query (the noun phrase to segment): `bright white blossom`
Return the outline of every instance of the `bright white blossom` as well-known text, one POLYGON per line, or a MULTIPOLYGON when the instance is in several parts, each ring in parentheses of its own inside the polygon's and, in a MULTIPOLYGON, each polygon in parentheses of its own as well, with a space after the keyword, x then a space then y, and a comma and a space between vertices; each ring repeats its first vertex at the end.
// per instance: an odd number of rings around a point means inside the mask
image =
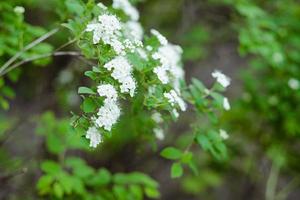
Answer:
POLYGON ((136 86, 136 82, 135 81, 131 76, 128 76, 124 79, 123 79, 120 87, 121 91, 121 93, 129 93, 131 97, 133 97, 135 93, 136 86))
POLYGON ((174 108, 172 111, 173 116, 176 118, 180 117, 179 116, 179 114, 177 110, 177 109, 174 108))
POLYGON ((161 45, 167 45, 168 44, 168 40, 165 38, 167 37, 165 37, 158 31, 154 29, 152 29, 150 30, 151 34, 152 34, 157 38, 161 45))
POLYGON ((91 127, 87 130, 87 133, 85 137, 88 139, 90 139, 90 147, 96 148, 98 144, 102 142, 102 137, 100 133, 97 129, 97 128, 93 126, 91 127))
POLYGON ((230 78, 225 75, 221 72, 217 70, 216 70, 212 73, 212 77, 216 79, 218 83, 219 83, 225 88, 229 86, 231 81, 230 78))
POLYGON ((129 93, 132 98, 133 96, 136 88, 136 84, 135 80, 132 75, 132 67, 131 65, 126 58, 122 56, 118 56, 104 65, 105 66, 103 67, 112 72, 111 76, 121 84, 120 87, 122 93, 129 93))
POLYGON ((137 52, 140 56, 142 59, 147 60, 148 60, 148 56, 145 50, 141 48, 139 48, 138 47, 137 52))
POLYGON ((98 114, 97 112, 98 117, 95 122, 98 127, 103 127, 105 130, 110 131, 111 131, 112 126, 116 123, 121 114, 119 106, 118 106, 116 101, 112 101, 112 100, 107 99, 104 101, 104 105, 99 109, 98 114))
POLYGON ((148 45, 147 44, 146 48, 148 51, 152 51, 153 49, 153 47, 148 45))
POLYGON ((153 113, 151 117, 153 121, 157 123, 158 124, 163 122, 163 120, 161 114, 158 112, 154 112, 156 113, 153 113))
POLYGON ((223 106, 225 110, 230 110, 230 104, 228 100, 228 98, 224 97, 223 100, 223 106))
POLYGON ((118 9, 119 9, 123 10, 125 14, 131 18, 131 20, 137 21, 139 18, 139 13, 137 9, 133 6, 130 4, 128 0, 113 0, 113 8, 118 9))
POLYGON ((104 85, 100 85, 97 87, 97 91, 100 96, 105 97, 110 100, 115 101, 116 101, 118 96, 117 93, 117 92, 114 87, 110 84, 102 84, 104 85))
POLYGON ((21 6, 17 6, 14 8, 14 12, 19 14, 23 14, 25 12, 25 8, 21 6))
POLYGON ((292 79, 289 79, 288 84, 291 89, 296 90, 300 88, 300 84, 298 80, 294 78, 290 78, 292 79))
POLYGON ((115 15, 112 15, 104 14, 100 16, 99 16, 97 22, 93 22, 87 25, 86 31, 89 32, 93 32, 93 44, 97 44, 102 40, 104 44, 106 44, 110 45, 114 49, 117 54, 122 54, 125 48, 123 44, 119 41, 119 37, 121 28, 121 24, 120 22, 115 15))
POLYGON ((182 98, 179 96, 178 95, 175 90, 171 90, 170 92, 166 92, 164 93, 164 97, 168 99, 168 100, 171 105, 171 106, 175 106, 175 104, 177 104, 183 112, 184 111, 186 110, 186 105, 182 98))
POLYGON ((229 138, 229 136, 225 130, 221 129, 220 128, 219 133, 221 138, 225 140, 229 138))
POLYGON ((169 78, 167 72, 167 71, 164 67, 160 66, 156 67, 153 69, 153 71, 157 76, 160 81, 164 84, 170 83, 169 82, 169 78))
POLYGON ((155 135, 158 140, 164 140, 165 137, 163 129, 159 128, 154 128, 153 131, 155 135))
POLYGON ((156 52, 152 55, 153 59, 159 60, 161 64, 161 65, 158 66, 154 68, 153 72, 157 75, 159 80, 164 84, 167 84, 172 81, 173 86, 176 91, 179 92, 179 84, 180 80, 184 79, 184 72, 181 66, 181 59, 182 51, 181 47, 177 45, 167 44, 167 45, 159 47, 158 51, 156 52))
POLYGON ((144 32, 142 27, 140 23, 136 21, 129 21, 124 24, 125 34, 128 38, 137 40, 141 41, 143 38, 144 32))

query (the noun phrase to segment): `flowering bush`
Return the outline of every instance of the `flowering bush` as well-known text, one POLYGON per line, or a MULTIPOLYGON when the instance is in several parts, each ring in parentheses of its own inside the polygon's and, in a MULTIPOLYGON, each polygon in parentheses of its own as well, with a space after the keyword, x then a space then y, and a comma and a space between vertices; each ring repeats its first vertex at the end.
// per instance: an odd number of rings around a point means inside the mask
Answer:
MULTIPOLYGON (((112 173, 103 168, 94 169, 80 158, 65 155, 68 151, 73 150, 87 151, 98 147, 104 144, 116 135, 133 133, 134 136, 144 138, 143 142, 152 142, 156 140, 163 140, 167 135, 168 127, 172 121, 177 121, 181 112, 188 110, 194 111, 195 117, 192 127, 192 139, 185 149, 169 146, 163 149, 160 154, 164 158, 174 161, 171 168, 171 177, 176 178, 182 176, 184 166, 188 166, 197 174, 197 168, 192 149, 193 144, 199 144, 204 151, 210 152, 217 160, 225 160, 227 155, 224 141, 229 137, 218 119, 219 114, 230 109, 229 101, 222 94, 230 84, 230 79, 220 71, 216 70, 212 73, 212 77, 216 80, 212 87, 208 88, 194 77, 189 85, 185 80, 185 74, 182 64, 181 58, 183 51, 180 46, 172 44, 158 31, 152 28, 149 32, 144 30, 139 22, 139 11, 127 0, 114 0, 112 5, 106 5, 92 1, 66 0, 63 4, 56 2, 65 9, 67 14, 60 16, 64 22, 58 27, 46 33, 42 28, 38 33, 26 33, 20 28, 14 27, 21 36, 26 35, 26 40, 12 47, 17 51, 11 51, 7 48, 2 54, 12 57, 3 63, 0 72, 2 76, 12 74, 17 67, 32 61, 43 65, 50 57, 67 55, 78 57, 86 63, 84 75, 90 79, 89 84, 79 87, 78 92, 82 99, 81 111, 72 113, 71 128, 66 120, 56 120, 52 113, 47 113, 39 120, 40 125, 37 132, 46 138, 47 151, 54 155, 55 159, 42 161, 41 166, 43 173, 37 184, 39 194, 60 199, 72 198, 83 199, 142 199, 144 195, 150 198, 159 198, 158 184, 147 175, 139 172, 123 173, 112 173), (43 41, 66 28, 70 31, 69 39, 55 49, 43 41), (76 51, 61 51, 72 44, 76 44, 76 51), (209 122, 204 126, 198 122, 204 116, 209 122), (128 123, 124 127, 122 121, 128 123)), ((31 31, 35 29, 23 21, 24 8, 19 6, 14 7, 9 3, 0 3, 1 7, 9 7, 7 15, 16 15, 22 26, 31 31)), ((4 94, 10 97, 8 87, 4 86, 4 94)), ((8 105, 3 98, 2 106, 8 109, 8 105)), ((6 27, 10 27, 8 19, 6 27)))

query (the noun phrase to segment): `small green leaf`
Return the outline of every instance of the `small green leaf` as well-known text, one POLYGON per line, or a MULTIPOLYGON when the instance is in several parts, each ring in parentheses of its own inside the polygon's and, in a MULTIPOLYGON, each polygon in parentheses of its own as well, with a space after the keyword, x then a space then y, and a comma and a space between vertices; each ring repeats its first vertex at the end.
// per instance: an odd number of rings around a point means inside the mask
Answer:
POLYGON ((61 171, 61 168, 59 164, 55 162, 50 160, 48 160, 44 161, 41 165, 41 169, 45 172, 49 174, 55 175, 61 171))
POLYGON ((173 147, 166 147, 168 148, 163 149, 163 151, 159 154, 163 157, 167 159, 176 160, 176 159, 180 159, 182 155, 182 152, 179 150, 173 147))
POLYGON ((86 113, 90 113, 95 111, 97 107, 97 106, 93 99, 91 98, 85 98, 82 105, 83 111, 86 113))
POLYGON ((50 190, 51 185, 54 180, 54 177, 50 175, 45 175, 41 177, 40 178, 38 181, 36 186, 39 191, 40 194, 47 194, 50 190))
POLYGON ((159 198, 160 194, 158 190, 156 188, 150 187, 146 187, 145 190, 145 195, 150 198, 159 198))
POLYGON ((181 177, 183 173, 183 169, 181 164, 179 163, 173 163, 171 169, 171 177, 173 178, 177 178, 181 177))
POLYGON ((62 186, 58 183, 56 183, 58 182, 54 183, 53 188, 54 193, 57 198, 62 198, 63 196, 63 190, 62 186))
POLYGON ((96 94, 93 90, 87 87, 79 87, 78 92, 80 94, 96 94))

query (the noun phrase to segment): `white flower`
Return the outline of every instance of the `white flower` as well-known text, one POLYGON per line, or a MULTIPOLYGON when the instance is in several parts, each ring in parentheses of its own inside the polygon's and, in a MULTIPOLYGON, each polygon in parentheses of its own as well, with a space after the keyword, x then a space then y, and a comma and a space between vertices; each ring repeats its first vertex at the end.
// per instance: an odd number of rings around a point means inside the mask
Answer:
POLYGON ((180 80, 184 79, 184 72, 181 66, 181 58, 182 50, 180 46, 169 44, 167 44, 167 45, 159 47, 158 51, 153 54, 152 58, 160 61, 161 65, 157 67, 155 67, 153 72, 157 75, 159 80, 164 84, 165 84, 169 83, 171 79, 172 81, 174 89, 179 92, 179 86, 180 80))
POLYGON ((163 130, 160 128, 154 128, 153 131, 155 135, 158 140, 164 140, 165 136, 163 130))
POLYGON ((86 138, 89 139, 90 139, 90 147, 96 148, 98 144, 102 142, 102 137, 100 133, 97 129, 97 128, 93 126, 91 127, 87 130, 86 138))
POLYGON ((135 92, 136 86, 135 80, 130 76, 128 76, 122 80, 120 88, 122 93, 129 93, 131 97, 133 97, 135 92))
POLYGON ((275 52, 272 56, 274 62, 277 63, 281 63, 284 59, 283 54, 279 52, 275 52))
POLYGON ((223 106, 225 110, 230 110, 230 105, 228 99, 229 98, 224 97, 223 100, 223 106))
POLYGON ((145 50, 141 48, 139 48, 138 47, 137 52, 140 56, 142 59, 147 60, 148 60, 148 56, 145 50))
POLYGON ((167 72, 167 71, 164 67, 158 66, 160 67, 155 67, 153 70, 153 71, 157 76, 160 81, 164 84, 170 83, 169 82, 169 78, 167 72))
POLYGON ((288 84, 291 89, 296 90, 300 88, 300 84, 298 80, 294 78, 290 78, 292 79, 289 79, 288 84))
POLYGON ((225 130, 221 129, 220 128, 219 133, 221 138, 225 140, 229 138, 229 136, 225 130))
POLYGON ((137 21, 139 18, 139 14, 136 8, 130 4, 128 0, 113 0, 113 8, 118 9, 119 9, 123 10, 125 14, 131 18, 131 20, 137 21))
POLYGON ((143 38, 144 32, 142 27, 140 23, 135 21, 129 21, 124 24, 125 34, 128 38, 133 39, 140 40, 140 42, 143 38))
POLYGON ((165 37, 160 33, 156 30, 154 29, 152 29, 150 30, 151 34, 152 34, 158 39, 161 45, 167 45, 168 44, 168 40, 165 38, 167 37, 165 37))
POLYGON ((98 117, 95 122, 98 127, 103 127, 105 130, 110 131, 111 131, 112 126, 115 124, 120 116, 120 109, 116 102, 108 99, 107 98, 104 102, 104 105, 99 109, 98 114, 97 112, 98 117))
POLYGON ((110 71, 113 71, 111 75, 111 76, 121 84, 120 88, 122 93, 129 93, 133 98, 136 87, 136 83, 135 80, 132 76, 132 66, 125 57, 121 56, 118 56, 109 62, 104 65, 104 69, 105 68, 110 71))
POLYGON ((171 105, 171 106, 175 106, 175 104, 177 104, 183 112, 184 111, 186 110, 186 105, 182 98, 178 96, 178 94, 174 91, 176 90, 171 90, 170 92, 166 92, 164 93, 164 97, 168 99, 168 100, 171 105))
POLYGON ((14 8, 14 12, 19 14, 23 14, 25 12, 25 8, 21 6, 17 6, 14 8))
POLYGON ((107 99, 114 101, 116 101, 118 96, 117 92, 114 87, 110 84, 102 84, 97 87, 97 91, 100 96, 107 97, 107 99))
POLYGON ((122 54, 125 48, 123 44, 119 41, 119 37, 121 28, 121 24, 115 15, 110 15, 104 14, 98 17, 98 22, 93 22, 87 25, 86 31, 89 32, 93 32, 93 44, 97 44, 102 40, 104 44, 107 44, 111 46, 115 50, 117 54, 122 54))
POLYGON ((124 42, 124 47, 129 50, 131 51, 129 52, 133 52, 135 51, 137 47, 141 47, 143 46, 142 42, 138 40, 134 40, 132 41, 128 39, 125 39, 124 42))
POLYGON ((146 48, 148 51, 152 51, 153 49, 153 47, 148 45, 147 44, 146 48))
POLYGON ((174 108, 172 111, 172 113, 176 119, 177 117, 178 119, 179 115, 178 111, 174 108))
POLYGON ((230 80, 231 82, 230 78, 229 78, 221 72, 217 70, 216 70, 212 73, 212 77, 216 79, 217 81, 218 82, 225 88, 229 86, 230 84, 230 80))
POLYGON ((158 124, 163 122, 163 120, 161 114, 158 112, 154 112, 156 113, 153 113, 151 117, 153 121, 157 123, 158 124))

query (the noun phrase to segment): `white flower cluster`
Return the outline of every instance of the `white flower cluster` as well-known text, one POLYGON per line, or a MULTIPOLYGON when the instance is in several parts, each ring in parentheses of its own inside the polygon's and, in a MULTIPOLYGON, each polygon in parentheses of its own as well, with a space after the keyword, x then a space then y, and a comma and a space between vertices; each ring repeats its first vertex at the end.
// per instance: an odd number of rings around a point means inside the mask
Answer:
POLYGON ((104 44, 106 44, 111 45, 117 54, 121 54, 125 48, 123 44, 119 41, 118 36, 119 38, 121 28, 121 24, 115 15, 112 15, 104 14, 98 17, 98 22, 94 22, 87 25, 86 31, 89 32, 93 32, 93 44, 97 44, 102 40, 104 44))
POLYGON ((170 92, 165 92, 164 94, 165 98, 167 98, 169 102, 172 106, 176 106, 174 105, 177 104, 183 112, 184 111, 186 110, 186 105, 182 98, 179 96, 178 95, 175 90, 171 90, 170 92))
POLYGON ((102 137, 100 133, 96 127, 94 126, 93 126, 89 128, 87 132, 86 137, 88 139, 90 139, 90 147, 96 148, 98 144, 102 142, 102 137))
POLYGON ((99 109, 98 114, 97 112, 98 117, 95 122, 97 126, 102 127, 106 130, 109 131, 111 131, 112 126, 116 123, 120 115, 120 110, 118 104, 117 106, 117 102, 109 100, 105 100, 107 101, 104 101, 104 105, 99 109))
MULTIPOLYGON (((222 85, 222 87, 226 88, 230 85, 231 79, 224 74, 220 71, 219 70, 215 70, 212 74, 212 77, 215 78, 218 83, 222 85)), ((223 100, 223 108, 226 110, 230 110, 230 105, 229 101, 227 97, 224 97, 223 100)))
POLYGON ((113 8, 118 9, 119 9, 123 10, 126 15, 130 17, 131 20, 137 21, 139 18, 139 13, 137 9, 133 6, 130 4, 128 0, 113 0, 113 8))
MULTIPOLYGON (((111 77, 117 81, 120 85, 120 93, 129 93, 131 97, 133 97, 137 86, 132 72, 133 68, 126 57, 126 52, 132 52, 136 51, 140 54, 145 53, 142 48, 143 44, 141 41, 143 37, 143 29, 137 20, 139 19, 139 14, 135 7, 130 4, 128 0, 113 0, 113 8, 122 10, 129 17, 129 21, 125 23, 120 22, 116 16, 109 13, 107 7, 101 3, 97 4, 99 8, 103 10, 105 14, 100 15, 97 20, 87 25, 86 32, 93 32, 93 45, 102 42, 107 45, 110 45, 117 55, 110 61, 103 65, 104 68, 111 72, 111 77)), ((104 101, 103 106, 99 108, 97 116, 92 117, 93 125, 87 130, 86 138, 90 139, 90 146, 95 147, 103 140, 98 129, 102 128, 107 131, 111 131, 112 127, 117 121, 121 113, 117 100, 118 100, 118 92, 112 84, 103 84, 98 86, 97 91, 100 96, 105 98, 104 101)), ((145 54, 144 58, 148 56, 145 54)))
POLYGON ((228 133, 224 130, 222 129, 220 129, 219 132, 220 137, 224 140, 228 139, 229 137, 228 133))
POLYGON ((230 78, 223 74, 221 71, 216 70, 212 73, 212 77, 216 79, 218 83, 219 83, 225 88, 227 88, 230 84, 231 81, 230 78))
POLYGON ((175 88, 175 89, 179 91, 179 80, 183 79, 184 77, 184 72, 182 69, 180 62, 181 62, 181 58, 182 50, 180 46, 169 44, 159 47, 158 51, 156 52, 152 55, 153 59, 158 60, 159 60, 161 65, 158 66, 154 68, 154 72, 158 77, 158 78, 163 84, 167 84, 171 82, 175 88))
MULTIPOLYGON (((170 44, 166 38, 156 30, 152 29, 151 33, 157 38, 161 45, 156 52, 153 53, 152 58, 159 61, 161 63, 153 69, 153 71, 161 82, 163 84, 169 84, 174 88, 168 92, 164 92, 164 97, 167 98, 172 107, 174 107, 173 111, 172 111, 175 117, 179 115, 175 107, 178 106, 182 111, 186 111, 186 104, 180 96, 180 81, 184 79, 184 72, 182 68, 181 63, 182 50, 180 46, 176 45, 170 44)), ((149 52, 153 49, 146 47, 149 52)))
POLYGON ((105 97, 104 104, 99 110, 97 114, 99 116, 98 117, 95 121, 96 126, 99 127, 103 127, 106 131, 111 131, 112 126, 116 123, 120 115, 120 111, 119 107, 117 103, 117 92, 114 87, 110 84, 104 84, 98 86, 97 91, 100 96, 105 97))
MULTIPOLYGON (((153 131, 155 135, 155 137, 159 140, 163 140, 165 137, 163 129, 160 127, 158 126, 154 128, 153 131)), ((162 123, 163 123, 163 119, 160 113, 158 112, 154 112, 151 117, 154 122, 158 125, 162 123)))
POLYGON ((164 46, 168 44, 168 41, 165 36, 164 36, 158 31, 154 29, 152 29, 150 30, 151 34, 152 34, 159 40, 160 44, 164 46))
POLYGON ((118 56, 104 65, 104 69, 105 68, 113 73, 110 75, 122 85, 120 85, 121 93, 129 93, 132 98, 133 96, 136 88, 136 84, 135 80, 132 75, 132 67, 131 65, 124 56, 118 56))
POLYGON ((112 126, 115 124, 120 116, 120 109, 117 103, 118 94, 114 87, 110 84, 102 84, 97 87, 97 91, 100 97, 105 97, 103 106, 101 107, 100 108, 97 114, 98 117, 93 117, 94 125, 89 128, 86 135, 86 138, 90 139, 90 146, 95 148, 98 144, 102 142, 102 137, 98 129, 98 128, 102 128, 108 131, 111 131, 112 126))
MULTIPOLYGON (((121 32, 122 26, 122 24, 115 15, 106 14, 102 14, 104 15, 99 16, 97 22, 93 22, 87 25, 86 31, 89 32, 93 32, 93 44, 97 44, 101 41, 105 44, 110 45, 118 55, 124 55, 126 54, 125 50, 128 49, 133 52, 135 49, 141 47, 142 45, 141 41, 137 38, 141 36, 130 37, 132 38, 130 39, 126 39, 123 41, 121 32)), ((134 26, 131 24, 129 24, 131 29, 129 30, 130 34, 135 35, 137 31, 139 35, 140 33, 141 35, 139 28, 137 24, 134 26)))
POLYGON ((291 78, 288 80, 288 84, 290 88, 294 90, 298 90, 300 87, 300 83, 297 79, 293 78, 291 78))
POLYGON ((25 12, 25 8, 21 6, 17 6, 14 8, 14 12, 18 14, 23 14, 25 12))

